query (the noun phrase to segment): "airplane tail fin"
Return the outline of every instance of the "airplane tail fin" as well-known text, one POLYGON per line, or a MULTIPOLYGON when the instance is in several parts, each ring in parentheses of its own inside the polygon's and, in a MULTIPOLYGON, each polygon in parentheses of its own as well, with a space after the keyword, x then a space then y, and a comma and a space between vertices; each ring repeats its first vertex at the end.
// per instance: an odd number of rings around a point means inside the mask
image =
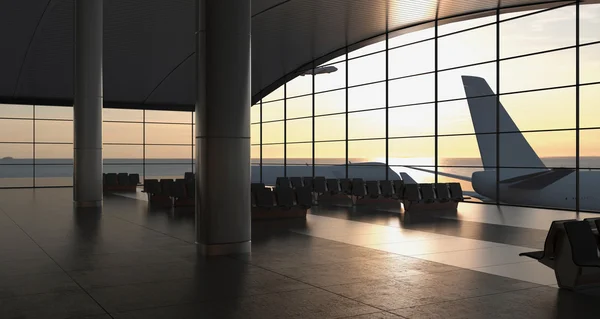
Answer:
MULTIPOLYGON (((493 170, 496 165, 496 134, 480 134, 484 133, 494 133, 496 129, 496 96, 484 78, 471 76, 461 76, 468 102, 470 112, 477 139, 482 161, 487 170, 493 170)), ((500 135, 500 167, 527 167, 540 169, 502 169, 500 180, 547 169, 542 161, 527 141, 502 104, 498 104, 499 124, 499 132, 519 132, 500 135)))

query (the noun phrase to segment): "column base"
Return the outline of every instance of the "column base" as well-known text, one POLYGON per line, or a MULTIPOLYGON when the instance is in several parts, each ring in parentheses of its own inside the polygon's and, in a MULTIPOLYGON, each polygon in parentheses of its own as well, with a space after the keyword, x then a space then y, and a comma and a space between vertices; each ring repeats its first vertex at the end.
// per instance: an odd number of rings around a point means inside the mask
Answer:
POLYGON ((77 207, 83 208, 87 208, 102 207, 103 203, 103 201, 101 200, 99 201, 74 201, 74 205, 77 207))
POLYGON ((229 255, 251 253, 251 241, 247 241, 243 242, 226 244, 205 244, 197 243, 199 253, 205 256, 210 256, 229 255))

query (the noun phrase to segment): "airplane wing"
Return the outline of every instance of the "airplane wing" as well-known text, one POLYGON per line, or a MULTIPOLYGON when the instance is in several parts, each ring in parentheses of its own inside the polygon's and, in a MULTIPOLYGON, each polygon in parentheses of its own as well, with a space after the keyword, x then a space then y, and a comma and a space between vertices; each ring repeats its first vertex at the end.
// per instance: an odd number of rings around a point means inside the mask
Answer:
POLYGON ((530 174, 509 179, 499 182, 503 184, 514 183, 507 187, 511 188, 529 190, 539 190, 544 188, 567 176, 576 171, 573 169, 552 169, 541 172, 530 174))
MULTIPOLYGON (((466 176, 459 175, 450 173, 440 172, 438 170, 437 174, 439 175, 448 177, 460 180, 471 182, 471 178, 466 176)), ((416 170, 430 173, 435 174, 435 170, 425 169, 420 167, 406 166, 402 166, 412 169, 416 170)))

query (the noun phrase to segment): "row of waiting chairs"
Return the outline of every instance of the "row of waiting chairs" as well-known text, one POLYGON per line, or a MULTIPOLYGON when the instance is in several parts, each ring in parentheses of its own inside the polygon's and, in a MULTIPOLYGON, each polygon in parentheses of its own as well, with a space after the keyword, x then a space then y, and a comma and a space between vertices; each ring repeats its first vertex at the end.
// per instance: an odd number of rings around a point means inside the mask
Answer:
POLYGON ((137 187, 140 182, 140 178, 139 174, 118 173, 103 173, 103 186, 104 190, 111 191, 135 191, 137 187))
POLYGON ((311 189, 304 187, 294 188, 296 189, 277 187, 273 189, 267 187, 261 183, 253 183, 251 186, 251 198, 252 206, 267 208, 273 207, 290 208, 296 206, 304 208, 310 208, 312 205, 312 193, 311 189))
POLYGON ((553 221, 547 234, 543 250, 523 253, 519 254, 536 260, 549 267, 554 269, 559 287, 574 290, 591 286, 600 286, 600 258, 598 254, 600 243, 598 233, 600 229, 600 218, 594 218, 580 221, 574 219, 553 221), (593 226, 596 230, 595 234, 592 228, 593 226))
POLYGON ((149 202, 157 202, 170 203, 176 206, 190 206, 194 204, 195 192, 195 179, 184 179, 174 179, 146 179, 144 182, 144 191, 148 196, 149 202))

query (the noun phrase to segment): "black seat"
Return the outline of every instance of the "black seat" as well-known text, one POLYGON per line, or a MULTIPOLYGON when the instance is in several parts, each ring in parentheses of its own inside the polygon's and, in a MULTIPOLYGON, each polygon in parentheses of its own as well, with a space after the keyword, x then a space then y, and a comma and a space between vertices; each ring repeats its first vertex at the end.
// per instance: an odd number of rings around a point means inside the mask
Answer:
POLYGON ((393 182, 394 192, 397 199, 403 199, 404 197, 404 192, 405 186, 404 181, 400 180, 396 180, 393 182))
POLYGON ((313 188, 313 178, 311 177, 304 177, 302 178, 303 182, 305 188, 306 187, 310 189, 312 192, 313 188))
POLYGON ((464 200, 462 188, 460 183, 448 183, 449 187, 452 201, 462 201, 464 200))
POLYGON ((184 175, 184 179, 187 181, 196 179, 195 178, 195 174, 192 172, 185 172, 184 175))
POLYGON ((186 190, 187 198, 190 199, 194 199, 195 197, 195 181, 193 180, 186 180, 186 190))
POLYGON ((552 222, 549 229, 544 243, 544 247, 542 251, 536 251, 520 253, 519 256, 525 256, 533 259, 540 260, 546 257, 549 259, 554 259, 554 250, 556 235, 558 232, 561 225, 566 222, 575 221, 573 218, 568 220, 557 220, 552 222))
POLYGON ((139 174, 129 174, 129 185, 132 186, 137 186, 139 184, 140 180, 140 178, 139 174))
POLYGON ((295 188, 300 188, 304 186, 301 177, 290 177, 290 180, 292 188, 297 189, 295 188))
POLYGON ((161 186, 158 180, 156 179, 148 179, 144 180, 144 192, 145 192, 152 195, 160 194, 161 192, 161 186))
POLYGON ((351 188, 352 193, 351 194, 358 197, 363 197, 367 195, 364 180, 361 178, 354 178, 352 181, 352 190, 351 188))
POLYGON ((176 179, 172 186, 171 194, 174 198, 179 199, 185 198, 187 197, 186 186, 186 180, 184 179, 176 179))
POLYGON ((366 187, 367 195, 372 198, 378 198, 381 194, 379 183, 376 181, 367 181, 366 183, 366 187))
POLYGON ((327 189, 329 193, 334 195, 340 193, 340 185, 338 180, 336 179, 328 179, 326 180, 327 184, 327 189))
POLYGON ((106 173, 105 177, 104 175, 105 181, 105 185, 108 186, 117 186, 118 184, 118 178, 116 173, 106 173))
POLYGON ((420 189, 422 197, 422 200, 426 203, 434 203, 436 200, 433 185, 431 184, 420 184, 420 189))
POLYGON ((279 188, 290 188, 290 180, 286 177, 278 177, 276 180, 276 187, 279 188))
POLYGON ((286 208, 290 208, 294 206, 294 190, 288 187, 277 187, 275 190, 276 199, 277 203, 277 206, 286 208))
POLYGON ((349 195, 353 194, 353 189, 352 191, 353 186, 352 181, 348 179, 340 179, 340 188, 342 193, 349 195))
POLYGON ((160 181, 161 189, 161 193, 159 194, 166 196, 172 196, 174 181, 171 179, 161 179, 160 181))
POLYGON ((258 190, 263 189, 265 188, 265 184, 263 183, 251 183, 251 192, 256 192, 258 190))
POLYGON ((441 202, 447 202, 451 200, 448 184, 446 183, 436 183, 435 186, 436 193, 437 195, 437 199, 441 202))
POLYGON ((411 202, 417 202, 421 201, 421 198, 418 184, 405 184, 404 187, 403 199, 407 200, 411 202))
POLYGON ((126 186, 129 185, 129 174, 127 173, 118 173, 117 177, 118 183, 118 185, 122 186, 126 186))
POLYGON ((269 188, 263 188, 261 189, 257 189, 256 192, 256 204, 258 207, 265 208, 270 208, 274 207, 274 203, 272 190, 269 188))
MULTIPOLYGON (((385 198, 392 198, 394 194, 392 181, 388 180, 380 180, 379 183, 381 191, 381 195, 385 198)), ((368 188, 368 183, 367 186, 368 188)))
POLYGON ((310 188, 306 187, 299 187, 301 188, 296 188, 296 201, 298 205, 299 206, 303 208, 308 208, 312 207, 312 193, 310 188))
POLYGON ((313 190, 314 192, 319 194, 323 194, 327 192, 327 182, 325 178, 326 177, 315 177, 313 180, 313 190))
POLYGON ((573 221, 569 222, 565 222, 564 226, 572 251, 572 260, 577 266, 584 267, 600 267, 600 259, 598 256, 598 248, 596 240, 589 223, 586 221, 573 221))

